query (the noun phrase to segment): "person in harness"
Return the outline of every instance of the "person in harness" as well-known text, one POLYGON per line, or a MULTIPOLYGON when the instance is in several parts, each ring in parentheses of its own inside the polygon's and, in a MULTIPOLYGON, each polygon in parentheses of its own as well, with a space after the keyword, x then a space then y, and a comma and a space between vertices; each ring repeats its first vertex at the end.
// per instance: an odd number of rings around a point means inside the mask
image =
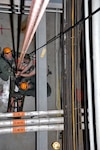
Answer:
POLYGON ((3 50, 3 52, 0 57, 0 77, 2 80, 6 81, 10 78, 8 77, 13 77, 14 75, 15 67, 15 63, 12 53, 11 49, 9 47, 5 47, 3 50))
MULTIPOLYGON (((19 84, 17 81, 20 93, 27 96, 31 96, 35 97, 36 95, 36 73, 35 68, 36 62, 35 58, 29 61, 31 62, 19 73, 15 75, 18 77, 18 76, 23 78, 21 79, 23 80, 20 80, 19 84)), ((51 94, 51 88, 48 82, 47 85, 47 96, 50 96, 51 94)))
POLYGON ((16 74, 16 85, 17 85, 19 89, 19 93, 20 93, 25 96, 31 96, 35 97, 36 94, 35 89, 36 85, 35 87, 35 77, 36 79, 35 74, 35 65, 33 65, 33 63, 28 54, 26 55, 25 55, 23 63, 20 68, 17 69, 19 69, 16 74))
POLYGON ((35 97, 36 96, 35 87, 35 78, 29 78, 31 79, 25 78, 25 79, 24 81, 24 77, 23 79, 19 84, 19 90, 20 94, 21 94, 25 96, 31 96, 35 97))

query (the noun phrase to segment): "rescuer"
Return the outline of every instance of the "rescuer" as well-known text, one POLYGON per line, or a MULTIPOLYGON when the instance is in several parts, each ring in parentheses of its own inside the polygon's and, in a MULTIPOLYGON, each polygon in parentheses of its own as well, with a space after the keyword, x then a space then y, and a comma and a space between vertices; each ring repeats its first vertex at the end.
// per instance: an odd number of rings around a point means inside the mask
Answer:
POLYGON ((35 78, 33 78, 29 79, 29 80, 25 78, 26 79, 20 82, 18 88, 19 86, 19 91, 22 95, 27 96, 31 96, 35 97, 36 93, 35 92, 35 78), (32 81, 32 79, 33 79, 33 80, 32 81))
MULTIPOLYGON (((35 98, 36 92, 36 73, 35 69, 36 61, 34 56, 34 60, 33 58, 30 62, 20 73, 16 74, 16 77, 20 76, 18 77, 23 77, 21 81, 20 79, 20 83, 23 83, 17 86, 19 87, 21 93, 28 96, 34 96, 35 98), (23 88, 24 86, 25 88, 26 89, 23 88), (23 81, 24 79, 24 83, 23 81)), ((51 88, 49 84, 47 82, 47 96, 50 96, 51 94, 51 88)), ((16 81, 18 80, 17 78, 16 81)))
POLYGON ((12 78, 13 76, 14 78, 15 67, 15 63, 12 53, 11 49, 9 47, 5 47, 3 50, 3 52, 0 57, 0 78, 5 81, 7 81, 11 75, 12 78))

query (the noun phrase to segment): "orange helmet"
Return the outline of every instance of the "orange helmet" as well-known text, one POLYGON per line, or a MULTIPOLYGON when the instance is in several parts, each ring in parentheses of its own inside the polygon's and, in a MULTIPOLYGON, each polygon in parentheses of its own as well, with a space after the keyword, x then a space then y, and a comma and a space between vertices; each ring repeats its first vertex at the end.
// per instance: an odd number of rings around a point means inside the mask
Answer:
POLYGON ((20 84, 20 88, 23 90, 27 90, 28 88, 28 83, 27 82, 23 82, 20 84))
POLYGON ((6 54, 11 53, 11 49, 9 47, 5 47, 3 50, 4 54, 6 54))

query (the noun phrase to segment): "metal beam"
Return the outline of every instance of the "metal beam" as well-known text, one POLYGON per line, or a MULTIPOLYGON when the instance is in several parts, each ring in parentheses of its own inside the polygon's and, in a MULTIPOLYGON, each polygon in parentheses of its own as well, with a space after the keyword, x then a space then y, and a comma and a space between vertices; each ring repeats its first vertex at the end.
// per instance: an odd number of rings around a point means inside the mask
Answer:
MULTIPOLYGON (((59 3, 52 2, 54 3, 50 2, 49 3, 46 9, 46 12, 57 12, 62 13, 62 3, 61 2, 59 3)), ((8 14, 12 13, 12 11, 10 9, 10 4, 9 0, 2 1, 0 0, 0 13, 10 13, 8 14)), ((28 0, 25 0, 24 4, 25 2, 24 7, 22 13, 23 14, 29 14, 29 12, 32 1, 28 0)), ((20 14, 21 13, 20 8, 20 1, 19 0, 15 0, 14 3, 13 8, 15 9, 13 9, 13 13, 18 14, 20 14)))
MULTIPOLYGON (((36 69, 37 77, 36 75, 37 87, 36 85, 37 89, 37 96, 36 100, 37 106, 37 111, 43 110, 46 111, 47 109, 47 67, 46 56, 47 58, 46 53, 46 47, 44 47, 42 48, 38 50, 40 51, 36 51, 36 55, 37 61, 36 69)), ((37 30, 36 35, 36 49, 37 49, 46 43, 46 14, 44 14, 40 23, 37 30)), ((41 150, 42 149, 44 150, 48 149, 48 133, 47 131, 41 132, 40 130, 37 134, 37 150, 41 150), (43 144, 44 142, 45 140, 45 144, 43 144)))
MULTIPOLYGON (((51 2, 49 3, 47 8, 55 8, 62 9, 62 3, 59 3, 51 2)), ((9 0, 5 0, 5 1, 0 0, 0 4, 4 4, 2 5, 6 4, 4 5, 10 5, 10 4, 9 0)), ((25 0, 25 6, 29 6, 30 8, 31 4, 31 0, 25 0)), ((18 0, 14 0, 14 5, 19 5, 20 7, 20 1, 18 0)))

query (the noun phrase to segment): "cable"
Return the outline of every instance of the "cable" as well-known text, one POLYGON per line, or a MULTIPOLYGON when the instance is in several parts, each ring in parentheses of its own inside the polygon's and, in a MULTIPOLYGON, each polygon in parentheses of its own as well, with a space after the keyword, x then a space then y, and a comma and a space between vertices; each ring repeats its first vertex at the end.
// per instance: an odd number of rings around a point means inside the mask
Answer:
MULTIPOLYGON (((81 19, 76 23, 72 26, 67 29, 63 32, 61 32, 57 35, 53 37, 53 38, 48 41, 46 42, 48 43, 46 43, 40 47, 35 50, 37 51, 47 45, 54 41, 62 36, 66 33, 70 31, 70 30, 74 28, 78 25, 82 23, 93 16, 95 14, 100 11, 100 8, 97 9, 97 10, 92 13, 90 13, 92 14, 83 19, 81 19)), ((31 53, 28 54, 30 55, 34 53, 34 49, 31 53)))
POLYGON ((12 39, 13 47, 14 57, 15 59, 15 48, 14 35, 14 31, 13 18, 13 13, 14 9, 13 6, 14 8, 13 0, 10 0, 11 7, 12 13, 10 15, 10 19, 11 29, 12 39))

